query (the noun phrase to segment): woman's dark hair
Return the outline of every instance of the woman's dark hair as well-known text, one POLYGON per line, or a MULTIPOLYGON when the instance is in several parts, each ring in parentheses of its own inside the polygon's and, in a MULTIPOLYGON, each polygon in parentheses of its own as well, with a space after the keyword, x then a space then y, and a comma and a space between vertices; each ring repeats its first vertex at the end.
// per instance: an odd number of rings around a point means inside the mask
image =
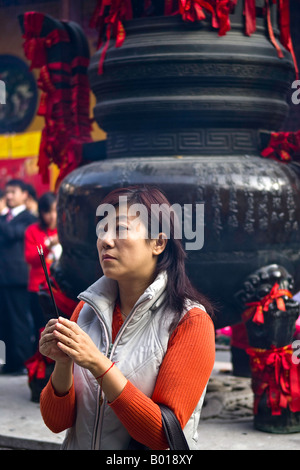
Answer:
MULTIPOLYGON (((166 246, 163 252, 159 255, 156 268, 156 275, 165 270, 168 276, 167 289, 167 293, 165 303, 172 311, 176 312, 174 320, 171 326, 173 329, 177 324, 183 311, 185 300, 189 300, 197 302, 204 306, 209 315, 214 319, 214 308, 211 302, 202 294, 195 289, 191 283, 186 273, 185 265, 186 253, 180 240, 174 236, 176 216, 170 217, 170 210, 159 212, 159 232, 163 232, 163 220, 164 216, 168 216, 170 232, 166 246)), ((153 185, 137 185, 124 188, 119 188, 110 192, 102 201, 101 204, 110 204, 115 207, 119 205, 119 196, 126 196, 128 206, 135 204, 141 204, 145 206, 148 213, 148 239, 151 239, 151 219, 153 216, 152 205, 161 205, 165 204, 169 207, 172 206, 160 188, 153 185)))
POLYGON ((50 191, 45 193, 39 198, 38 203, 39 220, 40 224, 43 228, 47 227, 45 223, 42 215, 51 211, 51 208, 54 202, 56 202, 57 198, 56 194, 50 191))

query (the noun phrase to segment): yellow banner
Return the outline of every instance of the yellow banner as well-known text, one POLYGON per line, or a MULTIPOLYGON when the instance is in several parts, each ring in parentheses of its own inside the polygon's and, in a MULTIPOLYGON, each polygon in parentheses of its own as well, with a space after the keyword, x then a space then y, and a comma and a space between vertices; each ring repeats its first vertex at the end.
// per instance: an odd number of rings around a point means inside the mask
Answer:
POLYGON ((21 158, 37 156, 39 152, 40 141, 41 137, 41 132, 29 132, 31 133, 18 134, 3 136, 5 135, 0 135, 0 158, 21 158))
POLYGON ((0 136, 0 158, 10 158, 11 154, 11 149, 10 151, 11 145, 11 143, 9 138, 5 136, 1 135, 0 136))

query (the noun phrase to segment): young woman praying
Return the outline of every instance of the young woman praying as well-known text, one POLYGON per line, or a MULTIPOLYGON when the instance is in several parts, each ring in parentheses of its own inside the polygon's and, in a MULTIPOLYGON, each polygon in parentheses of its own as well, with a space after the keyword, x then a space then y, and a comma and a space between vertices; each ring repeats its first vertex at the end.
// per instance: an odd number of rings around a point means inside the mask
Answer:
POLYGON ((183 429, 190 448, 197 449, 197 429, 207 384, 213 368, 215 356, 215 333, 212 319, 213 309, 209 301, 192 287, 185 270, 186 254, 179 239, 174 236, 174 218, 166 219, 168 211, 160 213, 157 235, 150 230, 153 220, 152 205, 170 204, 161 191, 154 187, 146 185, 115 189, 101 202, 115 208, 115 213, 100 222, 97 246, 103 276, 78 296, 79 303, 70 320, 63 318, 50 320, 42 334, 40 341, 40 352, 56 361, 52 376, 41 394, 40 406, 43 418, 47 426, 55 433, 68 429, 63 449, 95 449, 118 450, 127 449, 132 438, 149 448, 154 450, 167 449, 168 445, 162 425, 159 404, 167 405, 176 415, 183 429), (128 215, 133 204, 138 204, 146 208, 148 223, 137 222, 133 215, 128 215), (125 197, 127 204, 126 209, 118 203, 125 197), (161 229, 169 223, 168 237, 161 229))

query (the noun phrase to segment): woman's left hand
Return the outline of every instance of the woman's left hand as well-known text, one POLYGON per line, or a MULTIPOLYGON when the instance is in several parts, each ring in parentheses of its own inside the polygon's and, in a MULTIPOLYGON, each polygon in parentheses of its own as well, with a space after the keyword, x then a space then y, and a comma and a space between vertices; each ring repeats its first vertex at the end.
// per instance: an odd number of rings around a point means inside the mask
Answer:
POLYGON ((58 341, 57 346, 77 364, 82 367, 88 369, 92 373, 96 373, 99 369, 99 365, 104 360, 105 362, 105 356, 101 353, 87 333, 86 333, 74 322, 60 316, 53 333, 58 341))

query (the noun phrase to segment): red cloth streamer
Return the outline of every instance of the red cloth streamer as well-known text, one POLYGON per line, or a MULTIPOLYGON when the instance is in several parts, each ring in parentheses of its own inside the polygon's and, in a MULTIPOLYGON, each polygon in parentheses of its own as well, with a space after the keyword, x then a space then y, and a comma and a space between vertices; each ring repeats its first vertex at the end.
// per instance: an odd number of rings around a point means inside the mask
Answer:
MULTIPOLYGON (((56 44, 60 42, 69 42, 70 40, 67 34, 64 30, 57 29, 52 31, 45 37, 34 36, 32 28, 30 34, 26 33, 22 36, 26 39, 23 45, 25 54, 27 59, 31 61, 30 69, 43 67, 47 60, 46 50, 56 44)), ((40 24, 37 30, 39 31, 40 24)))
POLYGON ((280 348, 273 347, 269 350, 265 350, 254 348, 247 349, 250 359, 250 364, 252 375, 252 387, 255 395, 254 406, 254 414, 258 414, 258 406, 263 394, 267 393, 267 402, 268 406, 271 410, 272 415, 281 415, 283 408, 288 408, 293 412, 300 412, 300 369, 299 365, 293 362, 292 358, 293 350, 291 344, 280 348))
POLYGON ((279 284, 275 283, 270 292, 262 299, 260 301, 247 303, 246 306, 248 307, 245 311, 242 316, 243 321, 245 322, 251 319, 254 323, 259 324, 264 324, 264 312, 268 311, 270 304, 276 300, 277 308, 282 311, 286 311, 284 300, 281 298, 284 296, 291 298, 292 294, 287 290, 283 289, 279 289, 279 284))
MULTIPOLYGON (((126 36, 126 31, 122 22, 132 18, 132 9, 131 0, 99 0, 96 7, 89 25, 98 29, 99 33, 98 47, 103 47, 102 53, 100 58, 99 73, 103 73, 104 60, 112 37, 116 37, 116 46, 119 47, 123 44, 126 36), (106 41, 104 47, 103 45, 103 39, 106 35, 106 41)), ((218 29, 219 36, 225 35, 231 28, 230 19, 230 14, 234 9, 238 2, 243 0, 164 0, 164 15, 168 16, 180 14, 183 20, 192 22, 204 20, 207 13, 211 14, 211 21, 214 28, 218 29)), ((289 0, 265 0, 265 5, 264 9, 266 17, 269 36, 270 40, 276 49, 278 56, 283 59, 284 55, 275 37, 271 20, 271 16, 270 3, 278 4, 279 17, 280 23, 280 42, 291 54, 295 65, 296 77, 298 79, 299 73, 290 33, 290 25, 289 0)), ((255 0, 244 0, 245 29, 245 34, 249 36, 256 31, 256 4, 255 0)), ((144 11, 141 16, 146 16, 151 0, 144 0, 144 11)))
MULTIPOLYGON (((230 1, 226 0, 216 0, 216 13, 217 19, 218 35, 221 36, 225 35, 231 28, 229 16, 231 10, 230 8, 231 6, 230 1)), ((215 19, 215 15, 213 15, 213 26, 215 19)))
POLYGON ((256 29, 256 7, 255 0, 245 0, 244 12, 245 18, 245 31, 246 35, 250 35, 254 33, 256 29))
POLYGON ((300 131, 295 132, 275 132, 271 133, 270 141, 267 147, 260 152, 263 157, 281 161, 286 163, 295 160, 299 157, 300 159, 300 131))
POLYGON ((279 10, 280 37, 280 40, 283 45, 291 54, 293 59, 296 75, 296 79, 300 78, 299 77, 299 71, 295 54, 291 37, 290 30, 290 4, 289 0, 279 0, 278 10, 279 10))
POLYGON ((101 53, 98 71, 99 75, 103 73, 103 67, 107 51, 112 37, 116 37, 116 47, 121 47, 126 37, 126 32, 123 25, 123 21, 131 20, 133 15, 132 10, 131 0, 99 0, 92 17, 90 25, 99 29, 99 34, 98 47, 102 46, 102 37, 104 28, 106 24, 106 42, 101 53), (108 15, 107 12, 107 7, 108 9, 108 15))
POLYGON ((205 12, 204 11, 205 9, 215 16, 215 11, 212 5, 208 1, 202 0, 179 0, 179 11, 184 21, 198 21, 202 20, 206 18, 205 12))
POLYGON ((46 61, 46 57, 44 45, 44 39, 39 41, 37 38, 39 38, 43 27, 44 15, 40 13, 29 12, 24 15, 24 32, 23 37, 25 40, 23 46, 26 57, 32 62, 30 65, 30 69, 37 68, 41 67, 46 61))
POLYGON ((46 37, 41 37, 45 15, 33 12, 24 14, 24 48, 26 55, 31 61, 31 66, 37 66, 41 69, 38 81, 38 85, 42 93, 38 114, 44 116, 45 122, 40 145, 38 165, 43 182, 49 183, 49 173, 48 168, 50 163, 55 163, 61 171, 56 183, 61 181, 67 174, 82 163, 82 154, 83 144, 91 141, 91 120, 89 116, 90 110, 89 102, 90 96, 90 89, 87 74, 87 68, 89 64, 89 57, 75 55, 77 51, 71 44, 67 47, 63 44, 71 41, 63 23, 57 28, 56 24, 46 37), (47 52, 53 45, 59 45, 56 53, 66 60, 48 63, 47 52))
POLYGON ((54 364, 54 361, 45 356, 43 356, 38 350, 33 356, 26 360, 24 364, 27 370, 28 374, 28 378, 29 384, 34 378, 42 380, 41 379, 46 379, 46 368, 48 364, 54 364))
POLYGON ((271 42, 277 51, 278 57, 283 59, 284 55, 277 41, 276 40, 273 29, 271 19, 271 13, 269 0, 265 0, 266 4, 266 7, 267 23, 269 35, 271 42))

